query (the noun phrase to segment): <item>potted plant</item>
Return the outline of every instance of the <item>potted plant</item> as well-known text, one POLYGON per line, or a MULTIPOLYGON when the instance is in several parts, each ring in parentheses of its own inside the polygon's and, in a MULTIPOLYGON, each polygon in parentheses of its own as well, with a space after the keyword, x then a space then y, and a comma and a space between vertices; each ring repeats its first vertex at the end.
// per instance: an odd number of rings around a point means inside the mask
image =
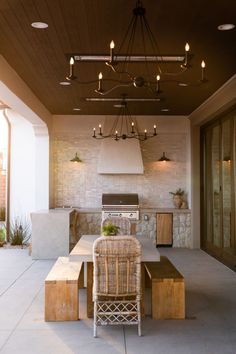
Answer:
POLYGON ((119 227, 115 225, 110 222, 108 223, 107 224, 102 226, 102 235, 105 236, 112 236, 117 235, 119 231, 119 227))
POLYGON ((180 188, 179 188, 174 192, 169 192, 172 196, 173 194, 173 203, 176 209, 177 208, 181 208, 182 205, 184 201, 183 197, 185 192, 180 188))
POLYGON ((6 231, 5 227, 1 227, 3 228, 0 228, 0 247, 3 247, 4 243, 5 245, 6 239, 6 231))

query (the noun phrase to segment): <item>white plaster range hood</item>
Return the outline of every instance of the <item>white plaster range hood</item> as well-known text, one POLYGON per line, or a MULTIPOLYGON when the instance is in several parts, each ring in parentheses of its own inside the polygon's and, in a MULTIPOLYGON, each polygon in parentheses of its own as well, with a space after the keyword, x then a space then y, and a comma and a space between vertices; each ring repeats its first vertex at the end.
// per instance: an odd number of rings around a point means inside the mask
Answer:
POLYGON ((108 138, 101 141, 100 155, 99 155, 97 172, 100 174, 143 174, 144 170, 140 144, 139 140, 133 139, 129 139, 116 141, 112 138, 108 138))

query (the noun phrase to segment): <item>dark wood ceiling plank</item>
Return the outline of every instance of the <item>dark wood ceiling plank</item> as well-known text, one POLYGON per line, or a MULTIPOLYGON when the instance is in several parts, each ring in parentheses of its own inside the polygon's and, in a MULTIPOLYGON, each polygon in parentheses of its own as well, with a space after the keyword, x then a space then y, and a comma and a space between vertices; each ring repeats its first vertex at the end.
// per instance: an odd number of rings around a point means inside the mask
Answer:
MULTIPOLYGON (((71 114, 74 106, 81 106, 81 114, 117 114, 112 103, 87 103, 81 99, 87 96, 97 97, 94 91, 96 84, 88 85, 80 85, 76 84, 69 87, 61 87, 58 82, 64 79, 68 70, 68 65, 64 53, 76 51, 87 54, 92 53, 109 53, 109 42, 114 39, 117 47, 123 37, 131 16, 132 10, 135 5, 136 0, 122 0, 116 1, 102 0, 0 0, 0 41, 1 53, 48 109, 55 114, 71 114), (48 30, 34 30, 30 25, 34 21, 46 21, 49 25, 48 30)), ((133 114, 162 114, 160 109, 169 106, 170 110, 169 114, 189 114, 235 73, 236 41, 236 29, 229 32, 221 32, 217 31, 217 24, 235 21, 236 5, 235 0, 228 0, 224 3, 220 0, 190 2, 189 0, 182 0, 181 4, 170 0, 162 0, 154 1, 142 0, 147 12, 147 18, 162 50, 179 54, 183 49, 185 40, 189 40, 194 57, 191 62, 192 67, 183 77, 186 81, 198 83, 201 74, 200 63, 202 58, 206 59, 207 65, 206 71, 209 81, 205 86, 182 88, 175 83, 162 83, 163 91, 163 102, 152 104, 136 103, 130 105, 133 114)), ((110 78, 114 76, 103 63, 83 63, 76 66, 76 74, 82 80, 91 80, 97 78, 98 73, 102 71, 105 78, 110 78)), ((113 92, 108 97, 119 97, 124 91, 131 97, 150 97, 150 93, 144 90, 132 88, 127 89, 121 88, 113 92)), ((143 70, 137 65, 131 69, 137 74, 141 74, 143 70)), ((169 71, 173 67, 169 65, 169 71)), ((155 77, 155 71, 151 74, 155 77)), ((104 86, 109 85, 104 82, 104 86)))

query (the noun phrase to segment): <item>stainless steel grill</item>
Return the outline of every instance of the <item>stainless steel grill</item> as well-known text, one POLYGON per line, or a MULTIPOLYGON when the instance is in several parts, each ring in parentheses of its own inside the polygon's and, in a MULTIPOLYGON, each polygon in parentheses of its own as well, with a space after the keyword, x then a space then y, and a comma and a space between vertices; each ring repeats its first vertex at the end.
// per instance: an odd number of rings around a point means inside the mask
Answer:
POLYGON ((126 217, 130 219, 131 220, 139 220, 139 203, 138 194, 103 194, 102 197, 102 219, 104 220, 105 218, 112 217, 126 217))

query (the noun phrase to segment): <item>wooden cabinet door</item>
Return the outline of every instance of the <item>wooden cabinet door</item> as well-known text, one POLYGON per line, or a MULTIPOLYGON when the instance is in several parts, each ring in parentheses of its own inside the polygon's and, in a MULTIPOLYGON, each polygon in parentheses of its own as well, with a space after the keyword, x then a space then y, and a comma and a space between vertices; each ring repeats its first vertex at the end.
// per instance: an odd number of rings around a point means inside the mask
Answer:
POLYGON ((173 242, 173 214, 171 213, 157 213, 157 239, 156 241, 157 245, 167 245, 171 246, 173 242))

